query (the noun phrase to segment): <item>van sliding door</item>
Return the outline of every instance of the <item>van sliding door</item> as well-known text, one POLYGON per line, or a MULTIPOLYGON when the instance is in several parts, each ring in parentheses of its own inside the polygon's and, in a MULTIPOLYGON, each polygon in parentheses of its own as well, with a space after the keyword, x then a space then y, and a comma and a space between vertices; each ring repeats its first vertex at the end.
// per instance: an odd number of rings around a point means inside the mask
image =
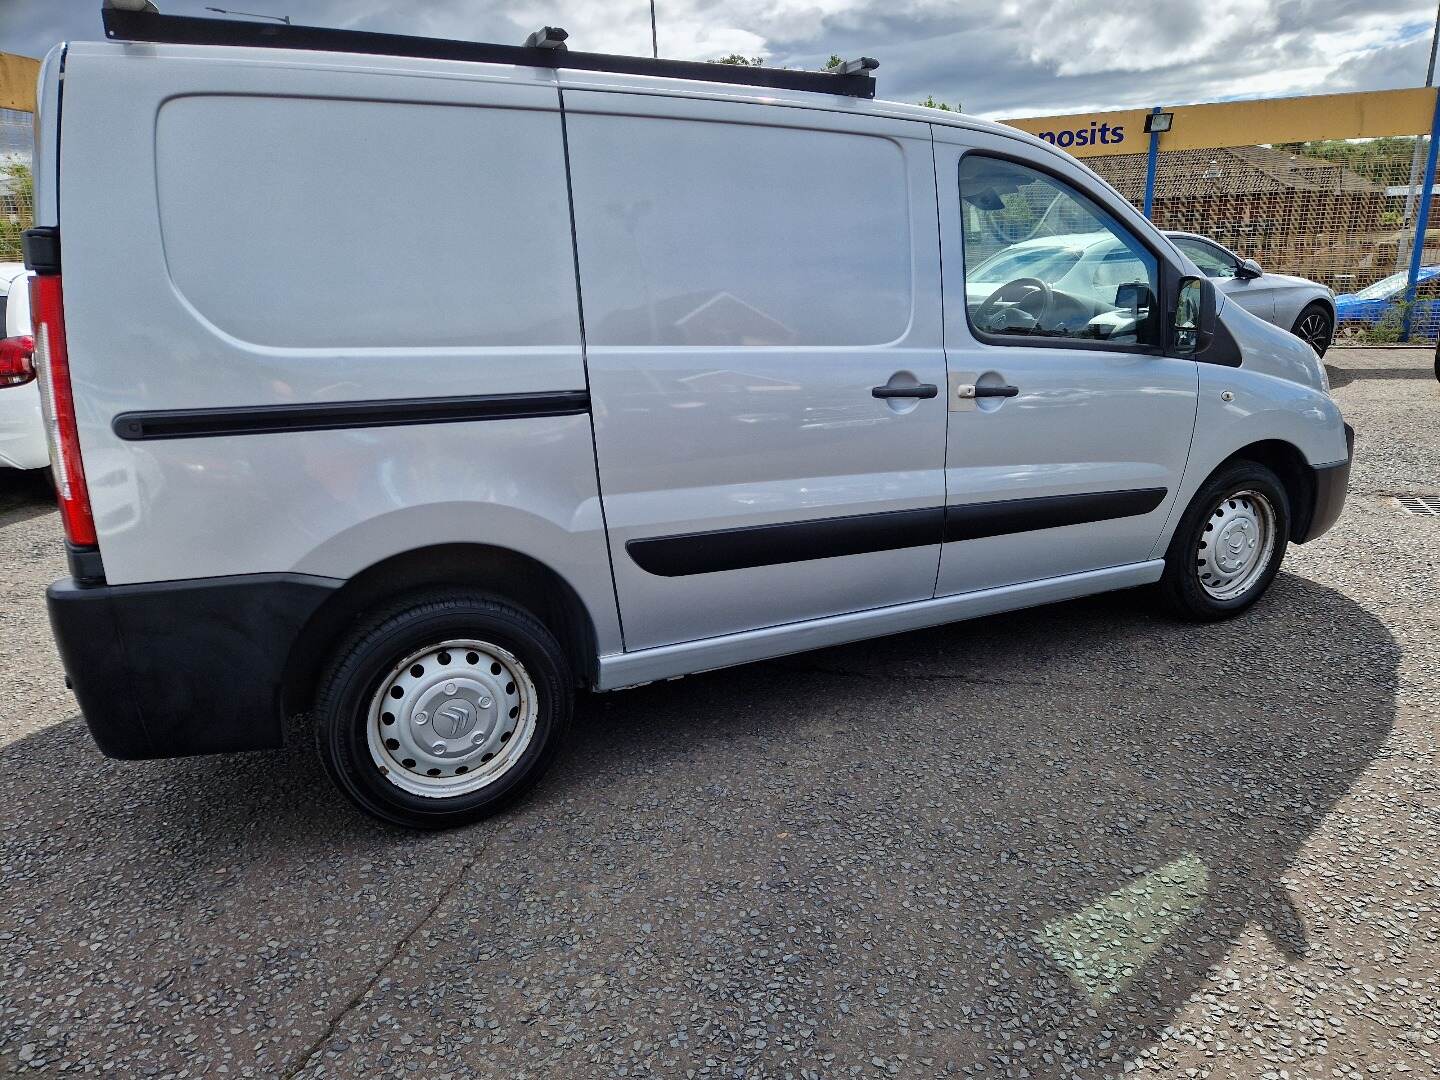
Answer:
POLYGON ((566 89, 564 96, 589 373, 602 495, 627 649, 646 648, 932 597, 937 572, 943 511, 945 404, 933 163, 925 124, 805 109, 566 89))

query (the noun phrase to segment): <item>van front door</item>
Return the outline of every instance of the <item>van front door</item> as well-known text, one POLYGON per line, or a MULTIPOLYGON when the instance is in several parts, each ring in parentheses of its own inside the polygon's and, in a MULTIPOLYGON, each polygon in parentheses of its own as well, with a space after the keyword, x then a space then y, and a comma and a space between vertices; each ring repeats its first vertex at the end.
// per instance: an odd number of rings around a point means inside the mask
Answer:
POLYGON ((1149 561, 1179 487, 1197 414, 1197 364, 1161 354, 1161 297, 1178 280, 1149 243, 1123 223, 1128 212, 1090 184, 1081 170, 1060 159, 1042 164, 1016 158, 1013 139, 935 128, 945 282, 946 342, 949 367, 946 537, 937 592, 944 596, 1149 561))
POLYGON ((671 644, 932 597, 943 524, 945 411, 933 162, 927 124, 753 104, 564 89, 585 339, 600 482, 626 650, 671 644))

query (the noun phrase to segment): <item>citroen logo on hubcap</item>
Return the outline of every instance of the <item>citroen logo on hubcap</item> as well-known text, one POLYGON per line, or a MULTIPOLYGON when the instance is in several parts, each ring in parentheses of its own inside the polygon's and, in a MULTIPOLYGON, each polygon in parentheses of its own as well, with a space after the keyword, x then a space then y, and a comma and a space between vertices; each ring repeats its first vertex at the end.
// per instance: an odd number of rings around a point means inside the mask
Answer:
POLYGON ((476 726, 477 718, 473 706, 466 700, 458 698, 448 702, 435 713, 432 722, 432 730, 443 739, 454 739, 464 736, 476 726))

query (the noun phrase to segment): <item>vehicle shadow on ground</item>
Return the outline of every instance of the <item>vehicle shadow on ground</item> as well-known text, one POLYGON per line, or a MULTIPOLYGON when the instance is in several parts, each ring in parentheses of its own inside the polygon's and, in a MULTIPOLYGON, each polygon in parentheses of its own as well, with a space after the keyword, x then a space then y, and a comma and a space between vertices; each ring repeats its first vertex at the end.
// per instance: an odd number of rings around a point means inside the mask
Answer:
POLYGON ((0 526, 30 519, 56 510, 55 496, 43 470, 20 471, 0 467, 0 526))
MULTIPOLYGON (((1032 1076, 1103 1075, 1150 1044, 1246 929, 1258 925, 1284 957, 1305 956, 1311 931, 1280 880, 1317 827, 1374 758, 1394 725, 1399 648, 1382 622, 1344 596, 1300 577, 1281 575, 1268 599, 1238 622, 1183 627, 1153 614, 1139 593, 1120 594, 843 647, 581 701, 573 743, 535 795, 498 821, 432 837, 370 824, 335 796, 308 750, 131 764, 103 760, 73 719, 0 749, 0 793, 11 821, 0 834, 0 924, 16 931, 27 1000, 50 1002, 77 985, 96 1016, 122 1006, 117 987, 153 985, 171 1008, 223 995, 222 1026, 333 1017, 449 888, 461 913, 507 898, 486 920, 513 948, 479 959, 466 940, 425 955, 409 976, 491 1004, 494 1017, 518 1016, 551 973, 556 929, 528 919, 558 891, 580 889, 573 929, 580 942, 625 952, 646 922, 646 944, 617 975, 626 1026, 668 1041, 676 1009, 714 1013, 709 1041, 655 1062, 663 1075, 714 1056, 738 1062, 748 1014, 700 983, 674 983, 674 968, 706 970, 710 986, 744 986, 784 1001, 812 1027, 745 1060, 771 1068, 884 1057, 1026 1067, 1032 1076), (760 973, 750 950, 779 936, 789 943, 784 979, 760 973), (266 975, 265 949, 304 956, 301 973, 278 984, 266 975), (89 953, 71 947, 88 936, 98 912, 127 935, 89 953), (717 904, 746 918, 691 927, 717 904)), ((469 1062, 493 1070, 536 1064, 528 1046, 577 1077, 594 1071, 577 1042, 568 1051, 522 1026, 469 1062)), ((561 988, 555 1021, 593 1022, 561 988)), ((304 1038, 256 1055, 277 1067, 302 1051, 304 1038)), ((202 1049, 178 1047, 149 1061, 196 1066, 202 1049)), ((84 1045, 86 1025, 71 1021, 66 1038, 84 1045)))
POLYGON ((1352 368, 1338 367, 1332 364, 1325 364, 1332 390, 1338 389, 1356 381, 1383 380, 1435 380, 1434 370, 1428 367, 1352 368))

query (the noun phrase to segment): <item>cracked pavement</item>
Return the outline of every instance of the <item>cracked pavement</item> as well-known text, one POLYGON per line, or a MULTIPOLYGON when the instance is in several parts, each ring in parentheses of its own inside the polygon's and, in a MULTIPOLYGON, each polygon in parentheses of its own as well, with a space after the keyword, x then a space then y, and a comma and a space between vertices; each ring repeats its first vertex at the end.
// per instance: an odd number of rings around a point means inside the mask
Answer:
POLYGON ((1272 594, 1242 620, 1200 628, 1173 623, 1132 592, 964 623, 582 700, 571 744, 536 793, 499 819, 443 835, 409 834, 366 821, 329 788, 300 723, 288 751, 155 762, 110 762, 95 750, 64 686, 44 615, 43 586, 65 571, 58 521, 40 483, 0 477, 0 1075, 566 1077, 1119 1076, 1314 1078, 1440 1073, 1440 760, 1440 520, 1402 516, 1390 494, 1440 494, 1440 397, 1429 350, 1336 349, 1329 358, 1337 395, 1359 436, 1349 507, 1334 532, 1290 553, 1272 594))

